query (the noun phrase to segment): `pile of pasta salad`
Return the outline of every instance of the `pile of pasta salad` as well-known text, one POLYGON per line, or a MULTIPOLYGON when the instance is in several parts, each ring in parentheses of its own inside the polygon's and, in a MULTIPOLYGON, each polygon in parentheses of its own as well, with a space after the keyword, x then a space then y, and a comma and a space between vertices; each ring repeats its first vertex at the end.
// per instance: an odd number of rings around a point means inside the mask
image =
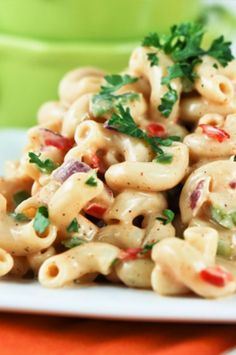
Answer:
POLYGON ((6 163, 6 175, 0 181, 0 276, 36 277, 43 286, 55 288, 75 283, 86 283, 102 277, 112 283, 121 283, 131 287, 152 289, 160 295, 178 295, 192 292, 206 298, 215 298, 234 294, 236 287, 236 64, 231 52, 230 45, 222 36, 216 39, 208 46, 202 46, 204 30, 200 24, 188 23, 173 26, 167 36, 151 32, 132 53, 127 70, 119 74, 110 75, 101 70, 89 67, 75 70, 65 75, 59 86, 59 101, 45 103, 38 111, 38 125, 29 130, 27 142, 20 160, 6 163))

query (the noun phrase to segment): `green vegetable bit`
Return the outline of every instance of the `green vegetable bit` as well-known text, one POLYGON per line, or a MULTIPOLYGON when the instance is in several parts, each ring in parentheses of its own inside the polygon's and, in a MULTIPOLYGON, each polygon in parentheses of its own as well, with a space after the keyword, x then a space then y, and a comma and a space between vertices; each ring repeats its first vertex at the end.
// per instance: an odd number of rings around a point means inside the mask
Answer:
POLYGON ((151 251, 153 247, 157 244, 158 241, 151 243, 149 243, 145 244, 141 252, 140 253, 141 255, 145 254, 150 251, 151 251))
POLYGON ((125 85, 131 84, 136 82, 139 79, 126 74, 124 75, 120 75, 108 75, 104 77, 105 81, 106 81, 106 85, 102 86, 100 92, 92 97, 91 104, 91 108, 92 114, 96 117, 98 117, 113 111, 118 104, 126 104, 135 100, 137 100, 141 97, 138 93, 130 92, 118 95, 115 95, 116 90, 117 91, 125 85))
POLYGON ((30 159, 29 162, 36 165, 40 171, 46 174, 49 174, 58 167, 51 159, 41 160, 40 157, 41 154, 38 155, 32 152, 29 152, 28 155, 30 159))
POLYGON ((94 116, 98 117, 113 111, 118 104, 126 105, 128 102, 132 102, 136 100, 139 100, 140 96, 138 93, 130 92, 128 92, 120 95, 104 94, 98 94, 93 96, 92 99, 92 103, 91 110, 94 116))
POLYGON ((173 155, 169 154, 163 154, 158 156, 152 161, 163 164, 170 164, 173 160, 173 155))
POLYGON ((174 220, 175 214, 172 210, 168 209, 164 209, 166 210, 163 210, 162 214, 163 212, 163 214, 166 218, 161 217, 157 217, 156 219, 162 221, 164 225, 166 225, 170 223, 174 220))
POLYGON ((137 82, 138 78, 134 77, 131 76, 126 74, 122 75, 114 74, 116 75, 108 75, 103 78, 106 80, 107 84, 103 86, 101 86, 101 89, 100 94, 109 94, 113 93, 117 91, 124 86, 130 84, 137 82))
POLYGON ((161 99, 161 103, 158 107, 159 110, 164 117, 168 118, 170 115, 172 111, 174 105, 178 99, 177 91, 174 89, 169 85, 168 88, 169 89, 164 95, 161 99))
POLYGON ((61 242, 66 248, 70 249, 81 245, 85 243, 86 243, 86 241, 82 239, 75 236, 68 238, 64 240, 61 242))
POLYGON ((14 213, 16 212, 12 213, 9 215, 17 221, 22 222, 27 222, 31 220, 24 214, 22 213, 14 213))
POLYGON ((33 226, 34 230, 40 234, 42 234, 45 232, 49 225, 50 224, 48 211, 47 207, 43 206, 42 206, 40 207, 39 207, 35 216, 33 226))
POLYGON ((233 253, 233 249, 232 245, 228 242, 221 239, 219 239, 217 247, 217 255, 227 258, 231 257, 233 253))
POLYGON ((236 226, 236 211, 227 213, 220 207, 216 206, 211 206, 210 211, 211 217, 213 220, 214 221, 223 227, 227 229, 231 229, 236 226))
POLYGON ((76 218, 74 218, 67 228, 68 229, 66 229, 68 233, 77 233, 79 230, 79 226, 78 222, 76 218))
POLYGON ((85 184, 93 187, 97 186, 97 180, 95 176, 91 176, 86 180, 85 184))
POLYGON ((24 190, 23 190, 21 191, 20 191, 14 194, 13 196, 13 200, 15 204, 16 207, 22 202, 30 197, 30 193, 24 190))
MULTIPOLYGON (((169 85, 174 78, 181 78, 185 92, 191 90, 194 80, 198 77, 194 71, 196 64, 201 63, 203 56, 208 55, 216 59, 224 67, 234 58, 230 48, 231 42, 226 42, 223 36, 216 38, 207 50, 202 48, 202 43, 204 35, 204 29, 201 23, 185 23, 171 27, 170 35, 159 35, 156 33, 152 33, 145 37, 142 43, 143 46, 148 47, 152 47, 162 51, 166 54, 170 56, 174 63, 173 65, 168 68, 168 73, 166 77, 162 78, 162 85, 169 85)), ((171 111, 176 100, 177 94, 169 90, 168 95, 169 96, 163 97, 163 102, 158 108, 164 117, 169 117, 171 111)))
POLYGON ((143 131, 137 126, 132 116, 131 116, 129 108, 125 109, 122 105, 118 105, 117 108, 118 113, 113 113, 111 118, 109 119, 108 124, 110 127, 115 129, 124 134, 129 135, 133 137, 145 140, 151 147, 154 152, 160 154, 157 156, 163 156, 162 160, 160 157, 160 162, 168 163, 167 162, 168 159, 171 163, 170 154, 167 159, 163 157, 166 155, 159 145, 166 146, 171 146, 174 141, 178 141, 181 139, 177 136, 171 136, 167 138, 163 139, 159 137, 150 137, 143 131))
POLYGON ((159 57, 158 59, 157 53, 147 53, 148 61, 149 59, 150 65, 151 67, 156 66, 158 66, 159 62, 159 57))

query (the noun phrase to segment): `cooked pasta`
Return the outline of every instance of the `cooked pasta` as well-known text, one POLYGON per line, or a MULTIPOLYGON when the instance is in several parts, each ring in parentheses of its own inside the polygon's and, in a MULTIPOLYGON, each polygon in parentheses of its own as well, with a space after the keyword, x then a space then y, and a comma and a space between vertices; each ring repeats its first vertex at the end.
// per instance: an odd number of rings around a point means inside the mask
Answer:
POLYGON ((75 282, 86 283, 97 280, 97 276, 104 275, 106 282, 122 283, 128 287, 150 289, 162 295, 181 295, 191 292, 206 298, 217 298, 234 294, 236 289, 236 96, 236 63, 230 50, 230 44, 219 37, 206 50, 201 46, 203 31, 199 24, 182 24, 172 27, 170 35, 163 36, 153 33, 145 37, 140 47, 134 49, 126 70, 120 74, 109 75, 96 68, 80 68, 66 74, 59 85, 59 100, 46 103, 39 109, 37 126, 30 129, 27 136, 27 142, 20 160, 7 163, 6 176, 0 179, 0 276, 13 275, 17 277, 33 274, 43 286, 55 288, 67 286, 75 282))

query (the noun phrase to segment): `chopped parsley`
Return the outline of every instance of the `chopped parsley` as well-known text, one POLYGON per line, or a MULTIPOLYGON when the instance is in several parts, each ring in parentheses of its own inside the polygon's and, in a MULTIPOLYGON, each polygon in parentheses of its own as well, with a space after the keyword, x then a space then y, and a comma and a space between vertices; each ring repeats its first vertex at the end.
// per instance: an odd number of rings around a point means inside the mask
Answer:
POLYGON ((172 111, 174 105, 178 99, 177 91, 174 89, 169 85, 168 86, 168 90, 161 99, 161 103, 158 107, 159 110, 164 117, 168 118, 170 115, 172 111))
POLYGON ((22 222, 27 222, 31 220, 23 213, 18 213, 14 212, 9 215, 17 221, 22 222))
POLYGON ((41 160, 40 157, 41 154, 38 155, 32 152, 29 152, 28 155, 30 159, 29 162, 36 165, 40 171, 44 173, 49 174, 58 167, 51 159, 41 160))
POLYGON ((85 182, 85 184, 93 187, 97 186, 97 180, 95 176, 90 176, 85 182))
POLYGON ((66 230, 67 230, 68 233, 77 233, 79 230, 79 226, 78 222, 76 218, 74 218, 68 226, 66 230))
POLYGON ((211 216, 211 217, 213 220, 214 221, 223 227, 227 229, 231 229, 236 226, 236 211, 227 213, 220 207, 216 206, 211 206, 210 210, 211 216))
POLYGON ((114 112, 108 122, 108 127, 113 128, 120 132, 131 136, 135 138, 143 139, 149 144, 154 152, 158 154, 158 157, 162 157, 159 162, 167 163, 167 161, 171 162, 170 155, 165 159, 166 155, 160 146, 167 146, 167 147, 172 145, 173 141, 179 141, 180 138, 177 136, 171 136, 167 138, 154 137, 150 137, 143 131, 138 127, 130 113, 130 109, 128 108, 125 109, 122 105, 118 105, 117 108, 118 113, 114 112))
POLYGON ((166 164, 170 164, 173 160, 173 155, 169 154, 162 154, 164 155, 160 155, 156 157, 153 161, 159 163, 166 164))
POLYGON ((117 91, 124 86, 130 84, 134 83, 139 79, 126 74, 122 75, 114 74, 116 75, 108 75, 103 78, 106 80, 107 84, 103 86, 101 86, 101 89, 100 94, 111 94, 117 91))
POLYGON ((132 92, 128 92, 120 95, 102 94, 97 94, 92 97, 92 112, 95 117, 98 117, 110 112, 113 111, 116 105, 120 104, 124 105, 128 103, 128 102, 132 102, 139 99, 140 95, 137 93, 132 92))
POLYGON ((174 220, 175 214, 172 210, 168 209, 164 209, 166 210, 163 210, 162 214, 163 212, 163 214, 166 218, 161 217, 157 217, 156 219, 162 221, 164 225, 166 225, 170 223, 174 220))
POLYGON ((142 255, 147 253, 151 251, 155 244, 156 246, 157 242, 158 241, 151 243, 149 243, 145 244, 141 252, 139 253, 142 255))
POLYGON ((134 83, 139 79, 126 74, 124 75, 108 75, 104 77, 107 83, 106 85, 101 86, 100 92, 92 97, 91 106, 91 110, 94 116, 97 117, 101 116, 114 110, 116 105, 121 104, 123 105, 133 101, 139 99, 140 95, 134 92, 129 92, 117 95, 114 93, 124 86, 130 84, 134 83))
MULTIPOLYGON (((208 55, 214 58, 223 66, 225 66, 234 58, 230 48, 231 42, 226 42, 223 36, 216 38, 207 50, 202 48, 202 43, 204 35, 204 29, 201 23, 183 23, 183 24, 172 26, 169 35, 160 35, 156 33, 151 33, 143 40, 142 45, 146 47, 151 47, 162 51, 166 54, 169 55, 174 62, 174 64, 168 68, 168 72, 166 77, 162 78, 162 85, 170 85, 171 80, 177 78, 181 78, 183 85, 185 91, 189 91, 192 87, 194 81, 197 77, 194 68, 196 64, 201 63, 203 55, 208 55)), ((169 117, 174 104, 177 99, 177 92, 175 92, 169 88, 169 92, 163 96, 161 105, 158 108, 164 117, 169 117)))
POLYGON ((157 55, 157 53, 147 53, 148 61, 149 59, 150 65, 151 67, 156 66, 159 64, 159 59, 157 55))
POLYGON ((66 248, 70 249, 81 245, 87 242, 81 238, 79 238, 75 236, 72 237, 68 238, 64 240, 61 242, 66 248))
POLYGON ((16 207, 22 202, 30 197, 30 196, 29 192, 28 192, 24 190, 20 191, 19 191, 13 195, 13 200, 15 204, 16 207))
POLYGON ((43 206, 42 206, 38 208, 38 209, 35 216, 33 226, 34 230, 40 234, 43 234, 46 230, 48 227, 50 223, 49 220, 49 216, 47 207, 43 206))

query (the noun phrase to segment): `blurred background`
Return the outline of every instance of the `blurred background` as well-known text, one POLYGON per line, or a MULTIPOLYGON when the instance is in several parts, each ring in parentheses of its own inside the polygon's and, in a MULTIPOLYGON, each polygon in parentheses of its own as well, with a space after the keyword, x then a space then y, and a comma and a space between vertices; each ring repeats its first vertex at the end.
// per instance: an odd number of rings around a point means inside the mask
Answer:
POLYGON ((0 0, 0 127, 13 126, 17 127, 30 126, 34 124, 38 108, 43 102, 56 99, 57 95, 58 82, 67 71, 80 66, 97 66, 113 73, 119 71, 126 66, 131 51, 149 31, 167 32, 171 25, 184 21, 198 20, 204 23, 209 30, 208 40, 222 33, 236 44, 236 0, 136 0, 0 0))

